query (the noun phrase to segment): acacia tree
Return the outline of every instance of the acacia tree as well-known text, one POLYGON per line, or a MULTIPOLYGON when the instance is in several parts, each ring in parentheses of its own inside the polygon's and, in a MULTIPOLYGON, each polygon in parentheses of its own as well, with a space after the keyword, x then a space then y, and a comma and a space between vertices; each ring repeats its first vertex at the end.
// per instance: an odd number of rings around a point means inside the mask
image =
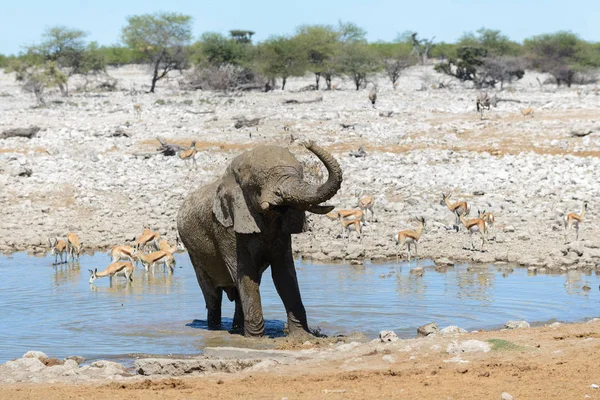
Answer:
POLYGON ((302 76, 306 70, 306 58, 300 44, 296 38, 290 38, 283 36, 270 37, 258 47, 258 66, 262 73, 269 79, 282 78, 282 89, 284 91, 288 76, 302 76))
POLYGON ((528 52, 528 57, 531 61, 534 68, 552 75, 559 86, 563 83, 570 87, 575 76, 578 57, 578 50, 581 40, 578 36, 570 32, 561 31, 553 34, 548 34, 536 36, 525 40, 524 45, 528 52))
POLYGON ((43 35, 43 39, 40 45, 27 47, 27 56, 28 68, 37 64, 43 70, 52 70, 56 67, 67 79, 59 79, 56 82, 64 96, 68 96, 68 78, 77 74, 86 76, 91 73, 96 74, 105 71, 105 63, 104 58, 98 50, 97 44, 91 43, 87 47, 84 38, 88 35, 83 31, 62 26, 47 28, 43 35))
POLYGON ((298 28, 296 38, 302 47, 308 61, 308 70, 315 74, 316 89, 318 90, 320 79, 322 75, 327 75, 329 86, 334 72, 333 64, 335 56, 339 49, 340 44, 339 37, 339 33, 332 26, 326 25, 303 25, 298 28))
POLYGON ((154 92, 157 81, 163 78, 172 70, 181 70, 186 67, 188 56, 186 46, 188 46, 192 37, 191 30, 192 16, 175 13, 161 12, 161 13, 132 16, 127 18, 127 25, 122 30, 122 41, 129 47, 143 54, 144 58, 152 67, 152 78, 150 92, 154 92))
POLYGON ((376 53, 381 62, 386 73, 392 84, 394 89, 396 89, 396 83, 404 70, 411 66, 416 65, 419 61, 418 57, 412 53, 412 50, 410 44, 406 42, 387 43, 380 42, 369 45, 376 53))

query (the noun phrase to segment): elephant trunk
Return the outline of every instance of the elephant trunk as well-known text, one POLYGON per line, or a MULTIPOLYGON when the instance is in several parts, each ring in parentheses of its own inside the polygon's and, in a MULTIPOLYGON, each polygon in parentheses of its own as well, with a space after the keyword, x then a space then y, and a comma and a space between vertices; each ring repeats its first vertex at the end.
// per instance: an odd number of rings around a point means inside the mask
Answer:
POLYGON ((334 196, 341 187, 342 179, 342 171, 340 166, 330 153, 317 145, 311 141, 305 144, 306 148, 316 155, 326 167, 329 176, 326 182, 319 186, 310 184, 302 180, 295 179, 288 181, 283 191, 283 203, 298 207, 302 209, 310 210, 312 206, 317 205, 328 200, 334 196))

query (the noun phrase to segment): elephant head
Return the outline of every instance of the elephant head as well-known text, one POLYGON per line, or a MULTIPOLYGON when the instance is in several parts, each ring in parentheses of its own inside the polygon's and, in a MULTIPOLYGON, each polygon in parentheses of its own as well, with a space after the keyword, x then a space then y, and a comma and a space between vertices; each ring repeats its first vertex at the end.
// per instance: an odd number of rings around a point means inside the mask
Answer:
POLYGON ((327 181, 321 185, 313 185, 303 180, 303 165, 285 148, 274 146, 261 146, 242 154, 234 159, 227 169, 219 184, 213 203, 213 212, 217 220, 225 227, 232 227, 236 233, 248 234, 264 232, 266 220, 271 220, 279 215, 283 215, 283 232, 288 233, 297 233, 302 231, 304 226, 304 211, 322 214, 330 212, 334 207, 318 205, 333 197, 340 188, 342 180, 342 171, 336 160, 326 151, 312 142, 305 143, 306 148, 316 155, 324 163, 329 175, 327 181))

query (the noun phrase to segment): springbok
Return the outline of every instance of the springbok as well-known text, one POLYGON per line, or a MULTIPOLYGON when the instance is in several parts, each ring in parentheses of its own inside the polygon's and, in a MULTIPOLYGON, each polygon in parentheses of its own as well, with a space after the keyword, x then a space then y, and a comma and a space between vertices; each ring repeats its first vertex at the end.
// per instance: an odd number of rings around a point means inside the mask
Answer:
POLYGON ((358 206, 365 214, 366 218, 367 210, 370 211, 370 215, 369 222, 372 223, 373 221, 374 215, 374 211, 373 209, 375 201, 372 195, 364 195, 359 198, 358 205, 358 206))
POLYGON ((89 270, 91 275, 89 281, 90 285, 97 279, 101 277, 108 277, 112 281, 113 276, 120 275, 124 275, 128 282, 133 281, 134 267, 131 262, 124 262, 120 261, 111 263, 104 271, 98 272, 96 267, 93 271, 89 270))
POLYGON ((67 235, 66 242, 67 254, 68 252, 67 260, 69 257, 74 261, 78 261, 81 251, 83 247, 78 237, 75 233, 69 232, 67 235))
POLYGON ((531 118, 535 117, 534 116, 534 109, 530 107, 520 110, 522 115, 525 117, 529 116, 531 118))
POLYGON ((153 245, 155 249, 157 249, 158 243, 159 237, 160 239, 160 234, 151 230, 148 226, 145 226, 142 234, 137 240, 134 247, 137 251, 144 249, 149 245, 153 245))
POLYGON ((417 245, 420 238, 424 229, 425 223, 424 217, 417 217, 417 221, 420 223, 419 227, 415 230, 404 230, 399 232, 395 237, 397 249, 397 258, 396 262, 400 261, 399 260, 399 255, 401 248, 407 247, 408 261, 411 262, 411 245, 415 244, 414 245, 415 249, 415 255, 418 255, 418 250, 417 245))
POLYGON ((171 254, 173 254, 179 250, 184 250, 184 248, 183 244, 179 239, 179 237, 177 237, 176 242, 176 246, 172 247, 168 242, 168 241, 164 239, 159 242, 158 246, 158 250, 166 251, 167 252, 171 254))
MULTIPOLYGON (((495 217, 493 213, 489 212, 482 211, 478 211, 478 217, 482 219, 483 219, 486 224, 486 229, 490 234, 495 223, 495 217)), ((495 239, 495 236, 492 238, 495 239)))
POLYGON ((346 232, 348 241, 349 243, 350 239, 350 233, 351 231, 355 231, 359 237, 359 241, 362 241, 362 237, 361 222, 359 219, 347 220, 342 219, 344 218, 340 218, 340 222, 342 227, 342 239, 344 236, 344 232, 346 232))
POLYGON ((584 202, 582 207, 581 214, 569 213, 564 219, 564 226, 565 230, 564 235, 565 239, 565 243, 567 243, 567 235, 569 230, 573 227, 575 227, 576 233, 576 241, 578 241, 580 224, 582 223, 587 209, 587 202, 584 202))
POLYGON ((51 249, 51 253, 55 258, 54 264, 58 264, 58 257, 60 257, 60 264, 67 262, 66 258, 63 262, 63 256, 67 251, 67 244, 65 240, 56 238, 49 238, 48 241, 51 249))
MULTIPOLYGON (((470 240, 471 249, 474 249, 472 234, 477 232, 480 234, 482 241, 481 251, 484 251, 484 245, 487 245, 487 229, 486 224, 484 220, 480 218, 476 218, 468 220, 462 215, 459 216, 460 220, 468 231, 470 240)), ((483 213, 485 214, 485 210, 483 213)))
POLYGON ((196 158, 197 150, 195 146, 196 146, 196 141, 192 141, 190 148, 187 150, 183 150, 178 154, 179 158, 187 162, 187 160, 191 160, 191 164, 195 167, 197 166, 196 162, 196 158))
POLYGON ((449 193, 442 193, 442 198, 439 205, 446 205, 449 210, 455 215, 455 222, 454 226, 456 231, 460 230, 459 229, 460 223, 460 216, 463 215, 465 216, 470 214, 470 205, 465 201, 461 201, 453 203, 450 202, 451 194, 449 193))
POLYGON ((142 107, 141 103, 135 103, 133 107, 134 109, 135 119, 141 119, 142 113, 142 107))
POLYGON ((133 263, 135 259, 134 255, 135 251, 133 247, 125 245, 119 245, 114 247, 109 251, 109 255, 112 259, 113 264, 114 263, 121 260, 127 260, 133 263))
POLYGON ((163 250, 159 250, 149 254, 145 254, 136 252, 135 257, 141 262, 147 272, 151 266, 153 272, 156 264, 158 263, 162 263, 172 271, 174 270, 175 260, 173 254, 163 250))

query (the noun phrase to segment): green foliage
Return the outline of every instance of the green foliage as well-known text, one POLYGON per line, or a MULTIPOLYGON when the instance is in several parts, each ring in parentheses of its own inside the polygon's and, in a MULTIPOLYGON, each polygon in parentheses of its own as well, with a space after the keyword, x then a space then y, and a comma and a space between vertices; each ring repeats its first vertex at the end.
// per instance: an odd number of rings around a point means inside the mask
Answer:
POLYGON ((357 91, 366 84, 369 75, 374 73, 381 69, 381 63, 375 51, 364 41, 359 41, 353 40, 342 45, 340 53, 336 60, 339 65, 339 71, 349 76, 353 81, 357 91))
POLYGON ((489 343, 492 345, 492 350, 495 351, 516 351, 514 350, 522 351, 528 349, 524 347, 503 339, 489 339, 485 341, 489 343))
POLYGON ((104 59, 106 64, 112 66, 120 66, 129 64, 142 63, 144 56, 142 53, 130 48, 116 45, 114 46, 101 46, 98 50, 104 59))
POLYGON ((436 71, 449 75, 454 76, 462 81, 475 80, 477 73, 477 67, 482 66, 484 62, 483 58, 487 56, 487 50, 480 47, 465 46, 457 49, 457 57, 454 59, 450 59, 446 62, 439 63, 435 67, 436 71))
POLYGON ((236 42, 244 44, 250 44, 252 41, 252 37, 255 33, 254 31, 244 30, 229 30, 231 38, 235 40, 236 42))
POLYGON ((430 55, 434 58, 441 61, 457 58, 457 44, 441 42, 435 45, 432 49, 430 55))
POLYGON ((517 56, 520 52, 520 46, 515 42, 510 41, 506 35, 501 34, 501 31, 497 30, 487 29, 482 27, 474 33, 472 32, 468 32, 462 35, 457 44, 457 47, 475 47, 484 48, 489 57, 510 56, 517 56))
POLYGON ((593 46, 579 38, 576 34, 566 31, 560 31, 555 33, 535 36, 525 40, 524 45, 529 59, 533 67, 543 72, 549 73, 555 78, 558 85, 565 84, 570 87, 575 77, 576 72, 585 67, 596 67, 600 66, 600 53, 594 50, 593 46))
POLYGON ((24 61, 14 60, 7 68, 6 72, 15 72, 17 81, 22 82, 22 89, 26 92, 34 94, 39 105, 45 105, 44 93, 47 88, 65 85, 68 78, 65 74, 61 72, 57 65, 56 61, 47 61, 42 64, 32 64, 24 61))
POLYGON ((296 38, 306 55, 308 63, 307 69, 315 74, 316 86, 317 90, 319 87, 319 82, 321 75, 326 75, 326 80, 331 81, 331 77, 335 74, 335 56, 339 53, 341 45, 339 32, 329 25, 302 25, 297 30, 296 38))
POLYGON ((251 57, 249 46, 245 43, 232 38, 228 38, 219 33, 207 32, 202 35, 200 41, 193 45, 194 60, 198 63, 206 63, 215 66, 230 64, 238 66, 246 65, 249 61, 251 57))
POLYGON ((282 89, 285 89, 285 85, 288 77, 293 76, 303 76, 306 70, 307 60, 306 54, 297 38, 290 38, 282 36, 270 37, 257 48, 257 63, 259 71, 269 79, 274 79, 279 77, 283 79, 282 89))
POLYGON ((400 76, 403 70, 418 63, 418 57, 413 54, 412 47, 409 43, 405 42, 385 43, 387 42, 378 42, 370 45, 371 49, 374 51, 379 62, 383 67, 395 89, 396 87, 396 83, 400 76))
POLYGON ((154 92, 157 81, 163 78, 173 69, 183 69, 187 66, 188 51, 187 47, 191 39, 191 30, 192 16, 175 13, 161 12, 161 13, 132 16, 127 18, 127 24, 122 30, 121 39, 128 47, 141 53, 146 61, 154 67, 150 92, 154 92))

